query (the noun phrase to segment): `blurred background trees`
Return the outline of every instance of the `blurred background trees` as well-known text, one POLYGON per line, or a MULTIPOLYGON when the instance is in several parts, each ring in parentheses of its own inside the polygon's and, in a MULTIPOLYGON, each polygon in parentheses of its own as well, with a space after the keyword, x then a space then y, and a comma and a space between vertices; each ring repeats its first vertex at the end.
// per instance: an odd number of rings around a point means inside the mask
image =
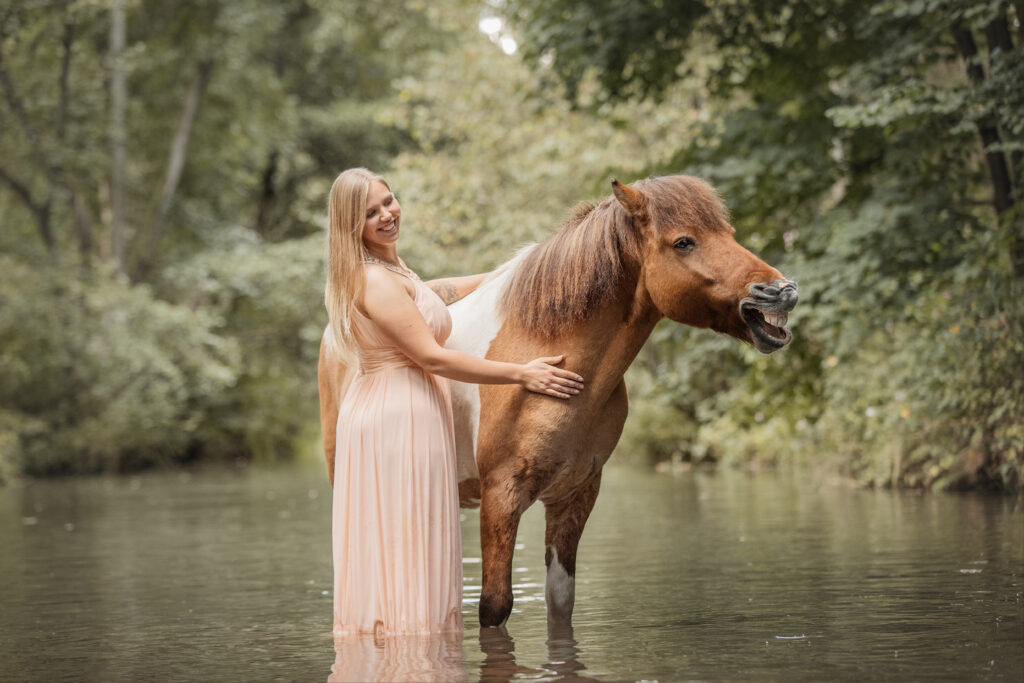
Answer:
POLYGON ((425 277, 487 269, 555 229, 576 202, 607 195, 607 179, 685 172, 716 184, 731 208, 740 240, 801 284, 792 346, 769 358, 712 333, 662 323, 630 372, 632 413, 618 458, 763 466, 808 462, 878 486, 1019 488, 1024 470, 1024 218, 1020 209, 1024 113, 1021 5, 1009 2, 744 0, 673 3, 540 0, 347 3, 191 0, 187 2, 26 0, 0 11, 0 350, 0 476, 115 470, 204 459, 285 459, 316 441, 315 354, 322 327, 323 231, 327 190, 339 170, 361 164, 389 175, 407 212, 403 254, 425 277))

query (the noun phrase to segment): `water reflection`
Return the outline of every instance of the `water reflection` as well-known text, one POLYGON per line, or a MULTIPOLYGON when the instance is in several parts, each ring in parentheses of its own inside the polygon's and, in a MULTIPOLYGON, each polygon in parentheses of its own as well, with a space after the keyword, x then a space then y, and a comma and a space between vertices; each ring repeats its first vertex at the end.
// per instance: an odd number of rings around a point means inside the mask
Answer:
POLYGON ((547 647, 548 659, 547 668, 558 674, 560 681, 585 683, 598 680, 581 674, 587 668, 578 658, 580 651, 579 645, 574 637, 572 625, 560 624, 549 624, 548 629, 547 647))
POLYGON ((515 647, 514 641, 509 635, 504 626, 496 628, 481 628, 479 632, 479 642, 484 658, 480 665, 480 683, 497 683, 510 680, 519 674, 534 676, 540 672, 536 669, 517 664, 514 651, 515 647))
MULTIPOLYGON (((468 680, 462 632, 425 635, 390 635, 358 634, 334 636, 335 659, 327 683, 347 683, 372 681, 455 682, 468 680)), ((580 648, 570 625, 548 625, 546 664, 536 667, 521 665, 516 660, 514 640, 505 628, 480 628, 479 643, 483 658, 479 666, 479 680, 483 683, 498 683, 516 680, 541 680, 568 683, 596 683, 598 679, 583 675, 586 667, 579 659, 580 648)))
POLYGON ((369 681, 405 681, 417 683, 442 682, 457 682, 466 680, 466 671, 463 664, 464 656, 461 631, 443 634, 421 635, 387 635, 365 634, 339 635, 334 637, 335 660, 327 680, 331 683, 361 683, 369 681))
POLYGON ((590 683, 598 680, 581 674, 587 668, 579 659, 580 648, 574 637, 572 625, 548 623, 547 652, 547 662, 539 668, 524 666, 517 663, 515 655, 515 644, 505 627, 495 628, 480 628, 479 641, 484 658, 480 666, 480 683, 496 683, 510 681, 516 678, 555 680, 567 683, 590 683))

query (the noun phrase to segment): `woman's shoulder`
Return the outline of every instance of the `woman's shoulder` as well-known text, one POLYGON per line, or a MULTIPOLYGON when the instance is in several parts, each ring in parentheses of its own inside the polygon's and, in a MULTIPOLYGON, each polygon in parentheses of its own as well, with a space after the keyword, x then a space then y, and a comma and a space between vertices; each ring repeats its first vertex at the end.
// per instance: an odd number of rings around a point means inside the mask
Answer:
POLYGON ((360 267, 360 272, 363 284, 361 299, 365 302, 367 292, 372 292, 372 298, 399 296, 406 295, 414 298, 415 291, 411 280, 383 265, 371 262, 363 262, 360 267))
POLYGON ((369 261, 363 261, 360 265, 359 269, 364 283, 370 286, 382 286, 386 287, 391 283, 403 283, 409 279, 401 273, 383 264, 369 261))

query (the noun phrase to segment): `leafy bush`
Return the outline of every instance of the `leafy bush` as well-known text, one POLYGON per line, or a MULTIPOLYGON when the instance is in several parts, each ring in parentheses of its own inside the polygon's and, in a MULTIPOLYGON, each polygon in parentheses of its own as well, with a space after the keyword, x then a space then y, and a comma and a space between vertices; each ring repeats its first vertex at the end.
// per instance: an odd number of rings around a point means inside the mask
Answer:
POLYGON ((162 296, 190 308, 205 311, 217 321, 216 332, 233 341, 240 360, 236 385, 216 414, 223 430, 237 435, 238 447, 255 460, 266 461, 290 457, 298 438, 318 417, 316 368, 320 337, 327 321, 323 301, 323 272, 324 237, 320 235, 266 245, 255 233, 241 228, 224 229, 222 243, 168 269, 159 286, 162 296))
POLYGON ((0 256, 0 267, 7 274, 0 286, 0 479, 22 472, 33 475, 127 470, 194 460, 238 458, 269 460, 292 456, 296 440, 317 417, 316 356, 325 318, 322 303, 322 236, 268 245, 250 231, 225 230, 233 239, 168 269, 156 289, 129 285, 109 273, 96 271, 77 278, 54 266, 34 267, 0 256))
POLYGON ((216 319, 207 313, 159 301, 147 287, 131 287, 108 273, 94 272, 83 278, 68 277, 64 269, 50 266, 34 267, 0 256, 0 267, 6 275, 0 284, 0 453, 6 469, 35 475, 123 470, 195 458, 200 447, 228 454, 215 447, 224 431, 210 419, 221 407, 238 379, 240 354, 236 343, 215 333, 216 319))

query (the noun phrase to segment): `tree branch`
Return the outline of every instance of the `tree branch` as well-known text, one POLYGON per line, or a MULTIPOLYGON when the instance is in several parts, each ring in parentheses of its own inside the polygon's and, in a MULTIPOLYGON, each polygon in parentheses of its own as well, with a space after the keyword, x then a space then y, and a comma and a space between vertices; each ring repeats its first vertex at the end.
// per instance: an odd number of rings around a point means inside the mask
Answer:
POLYGON ((0 51, 0 86, 3 90, 5 98, 9 106, 14 113, 16 118, 32 144, 37 148, 39 144, 39 137, 27 114, 23 103, 3 63, 3 55, 0 51))
POLYGON ((157 207, 145 233, 146 243, 136 269, 137 278, 144 279, 155 261, 155 256, 174 197, 181 178, 187 155, 188 146, 202 95, 208 83, 212 71, 213 63, 211 59, 204 59, 199 65, 186 96, 178 128, 170 149, 163 187, 157 207))
MULTIPOLYGON (((53 168, 47 162, 39 141, 39 137, 27 114, 23 103, 12 80, 3 63, 3 54, 0 50, 0 88, 4 93, 4 97, 26 135, 35 153, 42 159, 47 171, 47 175, 53 177, 53 168)), ((49 190, 42 202, 36 202, 27 187, 2 170, 0 175, 29 208, 37 220, 37 227, 48 253, 52 258, 56 258, 56 244, 50 222, 50 210, 51 202, 49 190)))
POLYGON ((50 223, 50 206, 48 201, 42 203, 36 202, 27 186, 12 176, 4 169, 0 167, 0 179, 6 183, 36 218, 38 230, 50 256, 56 256, 56 244, 50 223))

